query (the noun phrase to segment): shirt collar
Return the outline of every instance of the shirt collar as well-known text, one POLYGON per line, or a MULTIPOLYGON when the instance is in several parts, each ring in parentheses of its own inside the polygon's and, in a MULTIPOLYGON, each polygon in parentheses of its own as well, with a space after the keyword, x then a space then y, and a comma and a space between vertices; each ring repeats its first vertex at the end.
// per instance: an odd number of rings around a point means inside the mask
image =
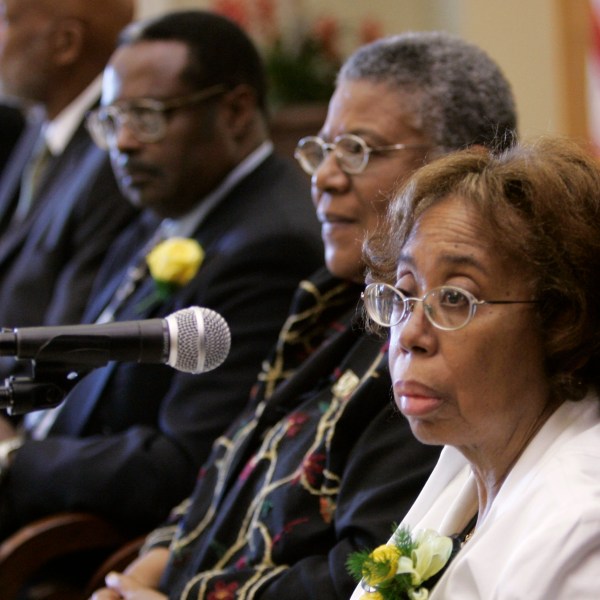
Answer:
POLYGON ((51 121, 44 126, 44 135, 46 143, 50 151, 54 155, 61 155, 85 117, 86 113, 96 104, 100 96, 102 88, 102 75, 98 75, 92 83, 51 121))

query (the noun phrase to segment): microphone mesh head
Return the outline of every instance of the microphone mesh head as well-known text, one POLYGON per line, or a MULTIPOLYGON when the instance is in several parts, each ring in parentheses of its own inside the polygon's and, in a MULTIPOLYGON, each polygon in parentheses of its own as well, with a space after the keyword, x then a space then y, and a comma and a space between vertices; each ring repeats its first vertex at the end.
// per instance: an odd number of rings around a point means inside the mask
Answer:
POLYGON ((230 349, 231 339, 229 327, 223 317, 215 311, 205 308, 192 307, 175 312, 166 318, 169 328, 171 343, 168 364, 178 370, 191 373, 201 373, 217 368, 226 358, 230 349))

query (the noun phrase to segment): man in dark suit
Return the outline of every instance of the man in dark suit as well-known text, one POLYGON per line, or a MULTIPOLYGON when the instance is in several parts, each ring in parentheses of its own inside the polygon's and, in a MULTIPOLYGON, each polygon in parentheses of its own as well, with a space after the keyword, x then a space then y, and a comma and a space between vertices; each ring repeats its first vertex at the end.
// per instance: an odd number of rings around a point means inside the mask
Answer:
POLYGON ((3 0, 0 5, 3 33, 0 60, 0 77, 4 94, 34 107, 30 121, 7 163, 0 180, 0 326, 7 327, 78 322, 81 318, 90 288, 107 248, 121 229, 134 218, 135 211, 120 193, 105 152, 94 145, 85 127, 84 114, 98 102, 101 89, 101 73, 115 45, 117 34, 133 17, 133 0, 3 0))
POLYGON ((267 350, 275 341, 298 281, 322 264, 323 249, 308 185, 296 166, 275 156, 267 135, 265 74, 257 52, 245 34, 228 20, 210 13, 190 12, 170 15, 127 29, 105 72, 101 107, 89 118, 97 141, 110 150, 112 164, 124 194, 143 209, 139 219, 126 230, 108 252, 85 317, 86 321, 125 320, 163 317, 185 306, 198 305, 218 311, 229 323, 232 339, 230 356, 219 369, 200 375, 181 374, 163 365, 114 363, 86 375, 54 413, 44 413, 39 423, 30 425, 30 438, 13 452, 0 495, 4 511, 0 518, 4 533, 41 515, 67 509, 90 509, 139 531, 154 525, 192 488, 197 472, 213 442, 244 405, 267 350), (194 277, 164 297, 159 294, 151 276, 129 277, 144 272, 143 260, 157 232, 167 238, 196 239, 205 255, 194 277))

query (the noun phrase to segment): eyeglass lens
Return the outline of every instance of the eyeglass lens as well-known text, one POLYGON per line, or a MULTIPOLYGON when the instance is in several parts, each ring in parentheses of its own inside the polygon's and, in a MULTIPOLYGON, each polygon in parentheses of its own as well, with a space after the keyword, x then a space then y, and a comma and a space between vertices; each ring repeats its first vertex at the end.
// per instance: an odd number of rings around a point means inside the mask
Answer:
POLYGON ((148 107, 134 107, 126 108, 112 106, 100 108, 90 120, 91 128, 101 146, 106 147, 112 143, 120 128, 125 124, 130 127, 136 139, 142 142, 150 142, 157 141, 163 135, 166 123, 164 112, 148 107))
POLYGON ((365 167, 368 161, 369 148, 362 139, 352 135, 339 136, 332 144, 324 142, 320 137, 313 137, 303 138, 299 143, 295 155, 306 172, 313 175, 325 159, 328 153, 333 151, 340 167, 345 171, 352 174, 360 173, 365 167))
POLYGON ((422 301, 427 318, 436 327, 449 330, 461 328, 469 322, 472 317, 476 305, 475 301, 459 288, 449 287, 442 287, 431 290, 421 299, 404 297, 398 290, 386 284, 370 284, 366 289, 364 295, 365 306, 370 317, 378 324, 387 327, 399 324, 411 313, 416 302, 422 301))
POLYGON ((221 84, 217 84, 189 95, 164 101, 148 99, 139 100, 126 106, 120 105, 113 105, 101 107, 90 113, 87 119, 87 126, 96 144, 102 148, 107 149, 112 145, 120 128, 126 124, 138 141, 145 143, 151 143, 159 141, 165 135, 167 127, 167 112, 191 105, 198 104, 223 93, 226 88, 221 84))

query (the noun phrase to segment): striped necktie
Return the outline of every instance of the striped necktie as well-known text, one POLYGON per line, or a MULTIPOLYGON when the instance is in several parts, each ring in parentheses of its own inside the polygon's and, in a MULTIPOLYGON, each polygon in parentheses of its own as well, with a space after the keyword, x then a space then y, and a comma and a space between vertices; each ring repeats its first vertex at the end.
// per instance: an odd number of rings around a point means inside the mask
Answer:
POLYGON ((104 323, 113 321, 117 312, 124 304, 137 288, 141 281, 145 278, 148 273, 148 267, 146 261, 146 256, 155 246, 166 238, 164 230, 160 225, 156 232, 144 246, 138 255, 136 261, 129 265, 121 282, 112 297, 110 301, 96 320, 96 323, 104 323))

